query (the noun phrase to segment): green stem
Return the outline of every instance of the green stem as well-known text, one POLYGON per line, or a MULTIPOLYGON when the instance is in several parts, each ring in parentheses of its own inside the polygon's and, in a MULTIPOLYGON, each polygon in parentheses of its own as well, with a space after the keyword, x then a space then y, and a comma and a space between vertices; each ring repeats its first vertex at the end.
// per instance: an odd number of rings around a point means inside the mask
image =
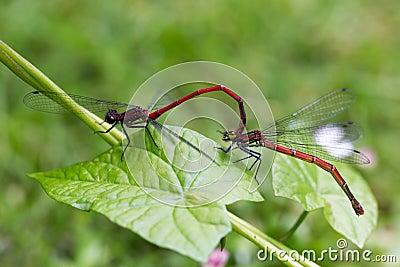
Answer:
MULTIPOLYGON (((20 78, 40 92, 47 96, 59 104, 73 113, 94 131, 106 131, 110 125, 106 124, 99 125, 103 120, 80 106, 75 102, 59 87, 39 70, 24 58, 6 44, 0 40, 0 61, 4 64, 20 78), (56 99, 52 96, 56 95, 61 96, 56 99)), ((115 128, 107 134, 99 134, 105 141, 111 145, 118 145, 122 139, 122 133, 117 129, 115 128)))
MULTIPOLYGON (((75 102, 60 88, 40 71, 6 44, 0 40, 0 61, 4 63, 10 70, 27 83, 59 104, 73 113, 94 131, 105 131, 110 125, 100 124, 103 120, 80 106, 75 102), (56 93, 59 96, 58 100, 53 97, 56 93)), ((279 259, 288 266, 319 266, 314 263, 304 259, 296 261, 289 257, 288 254, 291 250, 278 241, 271 238, 260 231, 253 226, 239 218, 233 214, 228 212, 229 217, 234 231, 238 233, 260 247, 261 249, 265 249, 264 253, 273 253, 275 258, 279 259), (282 252, 287 253, 282 256, 282 252)), ((99 134, 103 139, 111 145, 118 145, 122 137, 122 133, 115 128, 107 134, 99 134)))
POLYGON ((279 241, 284 242, 293 235, 293 234, 301 224, 307 216, 309 213, 308 211, 304 210, 297 220, 296 222, 288 232, 279 239, 281 240, 279 241))
POLYGON ((296 261, 289 256, 292 250, 284 245, 280 242, 268 236, 247 222, 241 219, 232 213, 228 212, 229 217, 234 231, 246 238, 263 250, 258 251, 261 252, 259 256, 266 257, 267 260, 269 260, 271 254, 275 258, 281 261, 288 266, 320 266, 306 259, 299 259, 296 261))

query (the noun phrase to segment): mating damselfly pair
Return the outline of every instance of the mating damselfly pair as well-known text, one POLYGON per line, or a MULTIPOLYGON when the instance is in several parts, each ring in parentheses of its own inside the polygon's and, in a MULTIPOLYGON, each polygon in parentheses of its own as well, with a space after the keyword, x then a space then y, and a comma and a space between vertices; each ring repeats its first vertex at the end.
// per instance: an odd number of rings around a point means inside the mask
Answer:
MULTIPOLYGON (((252 147, 264 147, 316 165, 331 174, 349 199, 354 210, 357 215, 365 214, 363 208, 351 192, 347 184, 335 166, 324 160, 355 164, 365 164, 370 162, 367 157, 353 148, 353 142, 361 136, 361 127, 352 122, 333 123, 329 121, 350 107, 355 102, 355 96, 350 90, 342 89, 332 92, 307 105, 290 115, 271 123, 263 130, 255 130, 244 132, 246 125, 246 114, 242 98, 226 87, 221 85, 200 89, 177 100, 159 109, 149 111, 141 107, 113 101, 102 100, 78 95, 54 93, 43 94, 37 91, 27 94, 24 98, 24 102, 27 106, 40 111, 55 113, 62 113, 68 111, 56 100, 67 96, 72 98, 76 103, 93 112, 106 112, 104 122, 111 124, 110 128, 102 133, 107 133, 119 123, 129 143, 123 149, 123 154, 131 141, 124 127, 135 128, 147 128, 149 123, 163 129, 217 164, 210 156, 203 152, 196 146, 174 132, 163 126, 155 120, 162 115, 180 104, 200 95, 216 91, 222 91, 239 103, 240 123, 236 130, 221 131, 223 141, 232 142, 227 149, 221 149, 225 152, 235 149, 239 149, 249 155, 243 159, 252 158, 256 159, 249 169, 257 165, 255 172, 256 177, 262 159, 260 153, 252 149, 252 147)), ((154 139, 150 136, 154 143, 154 139)))

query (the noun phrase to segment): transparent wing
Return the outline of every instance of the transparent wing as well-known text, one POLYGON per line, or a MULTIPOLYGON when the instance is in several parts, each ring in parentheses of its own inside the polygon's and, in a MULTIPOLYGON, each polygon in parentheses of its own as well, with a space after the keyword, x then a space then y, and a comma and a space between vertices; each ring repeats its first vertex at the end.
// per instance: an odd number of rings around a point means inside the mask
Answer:
POLYGON ((274 142, 279 145, 306 153, 323 159, 347 163, 364 164, 369 163, 368 158, 358 151, 354 150, 353 142, 362 136, 362 128, 353 122, 337 123, 326 123, 328 121, 347 109, 355 102, 355 96, 349 89, 341 89, 332 92, 307 105, 290 115, 276 121, 264 130, 263 134, 270 142, 274 142))
POLYGON ((170 129, 166 127, 154 120, 150 119, 149 120, 149 121, 156 129, 162 133, 166 132, 171 135, 171 136, 167 136, 170 142, 174 143, 174 141, 172 138, 172 135, 173 136, 190 147, 206 157, 207 158, 214 163, 219 166, 219 165, 212 157, 190 142, 181 136, 170 129), (161 130, 162 128, 164 131, 161 131, 161 130))
POLYGON ((326 95, 307 105, 290 115, 286 117, 280 119, 276 121, 272 124, 267 127, 266 130, 271 130, 275 127, 276 131, 284 131, 302 128, 306 128, 314 126, 320 125, 333 118, 350 107, 355 101, 355 95, 349 90, 344 88, 339 90, 334 91, 326 95))
POLYGON ((354 149, 353 142, 362 136, 362 130, 360 126, 352 122, 347 122, 345 123, 333 123, 305 128, 301 128, 290 130, 282 130, 275 132, 263 131, 263 135, 270 141, 282 146, 303 152, 323 159, 352 164, 364 164, 369 163, 369 159, 365 155, 354 149))
POLYGON ((163 94, 162 96, 157 96, 159 95, 154 96, 150 103, 148 107, 152 112, 164 107, 175 101, 174 98, 167 94, 163 94))
POLYGON ((89 110, 94 113, 101 112, 105 112, 111 109, 125 109, 131 107, 127 104, 113 101, 101 100, 89 97, 71 94, 53 93, 47 93, 51 98, 37 91, 33 91, 35 92, 28 93, 23 99, 24 104, 29 107, 33 109, 45 112, 54 113, 66 113, 69 111, 64 107, 56 102, 58 99, 62 99, 68 96, 72 98, 75 102, 89 110))

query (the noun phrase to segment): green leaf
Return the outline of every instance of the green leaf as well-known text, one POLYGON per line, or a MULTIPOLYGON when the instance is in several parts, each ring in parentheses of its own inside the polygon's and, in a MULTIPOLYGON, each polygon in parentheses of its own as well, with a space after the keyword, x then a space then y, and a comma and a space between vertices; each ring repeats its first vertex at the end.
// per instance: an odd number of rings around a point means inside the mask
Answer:
POLYGON ((352 192, 362 205, 366 213, 361 216, 356 216, 349 200, 330 174, 314 165, 285 155, 277 154, 275 160, 272 170, 274 191, 277 196, 281 196, 295 200, 301 204, 305 210, 309 211, 324 207, 324 211, 325 217, 330 225, 338 232, 343 235, 361 248, 365 243, 368 237, 376 226, 378 213, 376 200, 367 184, 359 174, 346 165, 342 164, 336 166, 347 183, 352 192))
MULTIPOLYGON (((247 190, 250 184, 252 177, 251 173, 240 168, 240 164, 229 165, 230 158, 222 152, 217 152, 216 159, 219 165, 212 163, 205 169, 195 173, 182 170, 180 164, 185 161, 181 158, 192 159, 199 153, 181 142, 176 146, 171 142, 162 145, 160 134, 155 129, 149 129, 157 144, 158 148, 146 137, 147 146, 152 150, 156 150, 158 154, 138 147, 138 137, 141 133, 131 136, 133 146, 127 150, 125 159, 121 162, 122 149, 118 147, 111 149, 90 161, 79 163, 57 170, 28 175, 40 182, 48 195, 58 201, 86 211, 95 211, 104 215, 117 224, 131 230, 150 242, 162 247, 171 249, 199 261, 206 261, 208 256, 223 237, 231 231, 231 227, 225 205, 238 200, 262 201, 262 198, 258 192, 251 193, 247 190), (231 182, 229 176, 241 178, 233 184, 229 184, 228 191, 221 195, 221 185, 231 182), (169 145, 174 148, 172 166, 168 159, 166 150, 170 149, 169 145), (221 178, 223 182, 219 182, 215 177, 221 178), (225 172, 229 175, 220 175, 225 172)), ((183 130, 183 136, 196 145, 206 138, 190 130, 183 130)))

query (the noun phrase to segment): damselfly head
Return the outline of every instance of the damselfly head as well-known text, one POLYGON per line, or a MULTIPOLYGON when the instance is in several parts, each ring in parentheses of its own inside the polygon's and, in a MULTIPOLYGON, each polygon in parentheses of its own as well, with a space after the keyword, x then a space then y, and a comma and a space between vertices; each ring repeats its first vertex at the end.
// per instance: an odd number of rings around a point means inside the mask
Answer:
POLYGON ((105 120, 106 122, 110 124, 112 124, 116 122, 117 118, 119 113, 115 110, 111 109, 106 113, 105 120))
POLYGON ((237 135, 235 131, 218 131, 220 130, 216 131, 223 135, 222 138, 223 141, 227 141, 225 142, 231 141, 237 137, 237 135))

